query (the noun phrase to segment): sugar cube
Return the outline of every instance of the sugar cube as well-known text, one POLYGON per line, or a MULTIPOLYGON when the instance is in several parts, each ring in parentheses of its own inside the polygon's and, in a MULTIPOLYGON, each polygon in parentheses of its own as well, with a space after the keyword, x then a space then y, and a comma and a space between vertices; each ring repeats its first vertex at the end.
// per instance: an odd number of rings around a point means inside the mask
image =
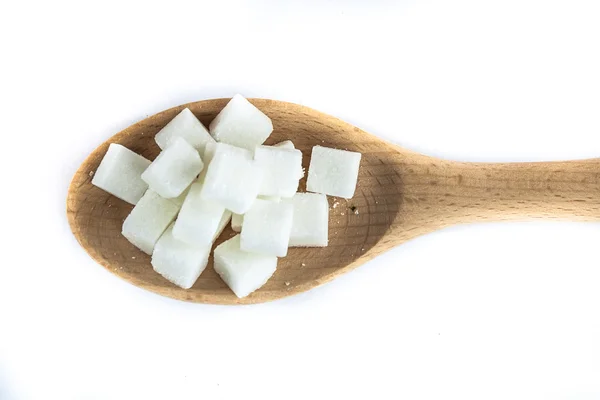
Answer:
POLYGON ((157 241, 171 222, 175 219, 180 207, 175 202, 163 198, 153 191, 149 189, 139 201, 125 220, 122 227, 122 233, 130 242, 141 250, 148 254, 152 254, 153 249, 157 241))
POLYGON ((219 204, 212 201, 203 199, 200 195, 202 188, 202 183, 193 183, 183 204, 181 210, 173 228, 173 235, 176 239, 191 245, 199 246, 208 245, 212 242, 224 213, 226 209, 219 204))
POLYGON ((189 289, 196 281, 207 265, 212 245, 211 243, 203 246, 193 246, 178 240, 173 235, 173 226, 171 224, 157 242, 152 255, 151 263, 155 271, 174 284, 184 289, 189 289))
POLYGON ((210 124, 209 128, 212 135, 217 141, 230 144, 248 149, 253 150, 255 146, 262 144, 269 136, 273 130, 273 126, 270 119, 241 95, 236 94, 221 111, 210 124))
POLYGON ((213 138, 208 131, 189 109, 185 108, 156 134, 155 141, 162 150, 166 149, 176 137, 180 137, 184 139, 201 154, 204 154, 205 146, 210 142, 214 142, 213 138))
POLYGON ((276 270, 277 262, 277 257, 250 253, 241 250, 240 245, 240 235, 237 235, 232 238, 224 242, 215 249, 214 254, 214 269, 235 294, 239 298, 243 298, 264 285, 276 270))
POLYGON ((258 191, 263 178, 263 170, 252 159, 251 151, 222 143, 217 143, 214 156, 209 165, 205 178, 201 195, 204 199, 216 202, 235 213, 242 214, 248 210, 258 195, 258 191))
POLYGON ((251 208, 244 215, 243 224, 241 230, 241 249, 248 252, 283 257, 287 255, 289 241, 293 218, 293 205, 288 201, 279 203, 260 199, 256 199, 251 208))
POLYGON ((290 198, 297 192, 299 181, 303 177, 302 164, 302 154, 299 150, 279 148, 270 146, 257 146, 255 150, 254 157, 257 164, 263 168, 264 172, 264 177, 258 194, 278 197, 290 198))
POLYGON ((175 137, 167 148, 163 150, 142 175, 142 179, 147 183, 151 189, 160 195, 165 198, 174 198, 179 196, 192 182, 198 175, 203 167, 203 163, 197 151, 182 138, 175 137))
POLYGON ((298 193, 292 198, 293 210, 293 220, 289 243, 289 247, 323 247, 328 245, 328 226, 329 206, 326 196, 322 194, 310 193, 298 193))
POLYGON ((121 199, 131 204, 135 205, 144 194, 148 187, 147 183, 142 180, 141 176, 145 169, 150 165, 150 161, 119 144, 111 143, 107 151, 95 173, 92 180, 92 184, 121 199))
POLYGON ((288 140, 284 140, 286 141, 283 141, 273 145, 273 147, 275 147, 287 149, 295 149, 295 147, 292 141, 288 140))
POLYGON ((231 226, 233 231, 236 232, 241 232, 241 230, 243 222, 244 215, 233 213, 232 215, 231 222, 231 226))
MULTIPOLYGON (((237 214, 233 213, 231 219, 231 226, 233 231, 238 233, 241 232, 241 228, 243 223, 244 215, 242 214, 237 214)), ((281 201, 281 198, 276 196, 267 196, 259 195, 258 198, 260 199, 272 201, 277 202, 281 201)))
POLYGON ((318 146, 313 146, 308 174, 307 185, 307 191, 345 198, 351 198, 354 194, 356 186, 361 157, 360 153, 318 146))

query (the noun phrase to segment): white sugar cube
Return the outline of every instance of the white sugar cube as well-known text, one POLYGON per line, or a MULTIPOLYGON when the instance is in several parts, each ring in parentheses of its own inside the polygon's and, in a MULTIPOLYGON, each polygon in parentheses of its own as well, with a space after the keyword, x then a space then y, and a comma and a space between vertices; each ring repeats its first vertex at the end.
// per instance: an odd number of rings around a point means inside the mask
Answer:
POLYGON ((318 146, 314 146, 312 150, 307 182, 307 191, 345 198, 351 198, 354 194, 356 186, 361 157, 360 153, 318 146))
POLYGON ((254 157, 255 161, 264 171, 264 177, 258 194, 278 197, 290 198, 297 192, 299 181, 303 177, 302 164, 302 154, 299 150, 279 148, 270 146, 257 146, 255 150, 254 157))
POLYGON ((153 249, 157 241, 169 225, 175 218, 179 210, 180 206, 170 200, 163 198, 151 190, 147 190, 143 197, 139 201, 125 220, 122 227, 122 233, 130 242, 141 250, 148 254, 152 254, 153 249))
POLYGON ((289 241, 293 218, 293 205, 288 201, 279 203, 260 199, 256 199, 249 210, 244 215, 243 224, 241 230, 241 248, 245 251, 261 254, 283 257, 287 255, 289 241))
POLYGON ((289 247, 323 247, 328 245, 328 228, 329 206, 326 196, 322 194, 310 193, 298 193, 292 198, 293 210, 293 221, 289 243, 289 247))
POLYGON ((180 137, 184 139, 201 154, 204 154, 205 146, 210 142, 214 142, 213 138, 208 131, 189 109, 185 108, 156 134, 155 141, 162 150, 166 149, 176 137, 180 137))
POLYGON ((173 229, 173 236, 177 239, 191 245, 200 246, 210 245, 218 230, 220 222, 225 212, 225 208, 219 204, 212 201, 203 199, 200 195, 202 188, 202 183, 193 183, 185 200, 173 229))
MULTIPOLYGON (((241 232, 241 228, 243 223, 244 215, 233 213, 231 219, 231 226, 233 231, 238 233, 241 232)), ((259 195, 258 198, 260 199, 272 201, 277 202, 281 201, 281 198, 276 196, 267 196, 259 195)))
POLYGON ((190 289, 206 267, 211 249, 212 245, 211 243, 204 246, 193 246, 178 240, 173 235, 173 224, 164 233, 157 242, 152 255, 151 263, 154 270, 171 282, 184 289, 190 289))
POLYGON ((144 194, 148 187, 147 183, 142 180, 141 176, 145 169, 150 165, 150 161, 119 144, 111 143, 108 150, 94 174, 92 184, 121 199, 131 204, 135 205, 144 194))
POLYGON ((240 233, 241 231, 244 216, 242 215, 233 213, 232 215, 231 222, 232 231, 240 233))
POLYGON ((287 149, 295 149, 295 147, 292 141, 288 140, 286 140, 273 145, 273 147, 275 147, 287 149))
POLYGON ((240 247, 240 235, 237 235, 232 238, 224 242, 215 249, 214 254, 214 269, 235 294, 239 298, 243 298, 264 285, 276 270, 277 262, 277 257, 273 256, 255 254, 242 251, 240 247))
POLYGON ((230 144, 248 149, 253 150, 255 146, 262 144, 269 136, 273 130, 273 126, 270 119, 241 95, 236 94, 221 111, 210 124, 209 128, 212 135, 217 141, 230 144))
POLYGON ((192 182, 198 175, 203 167, 203 163, 197 151, 182 138, 176 137, 165 150, 163 150, 142 175, 142 179, 147 183, 151 189, 160 195, 165 198, 174 198, 179 196, 192 182))
POLYGON ((201 197, 207 200, 211 200, 220 204, 231 211, 240 214, 246 213, 258 195, 258 191, 263 178, 263 170, 253 162, 251 151, 222 143, 217 143, 214 156, 208 168, 204 181, 201 197))

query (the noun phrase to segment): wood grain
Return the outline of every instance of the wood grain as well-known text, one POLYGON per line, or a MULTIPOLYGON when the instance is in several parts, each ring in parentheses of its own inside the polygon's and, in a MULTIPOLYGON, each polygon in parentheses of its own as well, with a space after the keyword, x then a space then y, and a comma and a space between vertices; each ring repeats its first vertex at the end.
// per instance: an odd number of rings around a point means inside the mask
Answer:
MULTIPOLYGON (((352 200, 329 198, 330 210, 329 246, 325 248, 290 249, 288 256, 279 260, 277 271, 264 287, 244 299, 236 298, 212 269, 212 257, 208 267, 190 290, 179 289, 152 270, 149 256, 138 250, 121 235, 121 226, 132 206, 93 186, 90 181, 110 143, 119 143, 152 160, 159 152, 153 136, 183 108, 188 107, 206 126, 229 99, 216 99, 185 104, 159 113, 135 124, 112 137, 92 152, 75 174, 68 192, 67 216, 75 237, 92 258, 118 276, 138 286, 165 296, 187 301, 221 304, 243 304, 269 301, 302 292, 329 281, 375 257, 379 254, 415 237, 456 224, 538 218, 584 221, 600 221, 600 159, 562 162, 501 164, 456 162, 438 159, 415 153, 386 142, 338 119, 300 105, 264 99, 250 100, 273 120, 274 131, 267 144, 289 139, 303 152, 303 166, 307 169, 312 146, 316 144, 359 152, 363 154, 356 193, 352 200)), ((215 245, 235 235, 229 227, 215 245)), ((305 183, 303 179, 300 190, 304 191, 305 183)))

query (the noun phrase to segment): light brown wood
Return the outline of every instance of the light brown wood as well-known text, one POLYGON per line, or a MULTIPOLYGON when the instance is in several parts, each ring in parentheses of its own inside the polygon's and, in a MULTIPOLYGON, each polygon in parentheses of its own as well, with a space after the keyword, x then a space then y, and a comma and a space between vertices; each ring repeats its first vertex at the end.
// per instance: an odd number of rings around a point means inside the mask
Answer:
MULTIPOLYGON (((563 162, 498 164, 453 162, 424 156, 393 145, 335 118, 300 105, 264 99, 251 99, 253 103, 273 120, 274 131, 267 144, 289 139, 303 152, 303 164, 307 169, 312 147, 316 144, 363 153, 356 194, 352 200, 330 198, 329 246, 325 248, 290 249, 288 256, 279 260, 277 271, 264 287, 244 299, 236 298, 213 270, 211 261, 192 289, 184 290, 176 287, 154 272, 150 264, 150 257, 135 248, 120 234, 122 224, 132 206, 93 186, 91 179, 110 143, 119 143, 152 160, 159 152, 153 136, 184 107, 188 107, 206 126, 229 99, 217 99, 186 104, 164 111, 139 122, 110 138, 90 155, 75 174, 68 193, 67 216, 74 235, 91 257, 110 271, 133 284, 159 294, 186 301, 222 304, 239 304, 265 302, 302 292, 327 282, 407 240, 452 225, 485 221, 521 220, 533 218, 561 219, 579 221, 600 221, 600 159, 563 162)), ((228 228, 216 244, 235 234, 228 228)), ((300 189, 304 190, 304 179, 300 189)))

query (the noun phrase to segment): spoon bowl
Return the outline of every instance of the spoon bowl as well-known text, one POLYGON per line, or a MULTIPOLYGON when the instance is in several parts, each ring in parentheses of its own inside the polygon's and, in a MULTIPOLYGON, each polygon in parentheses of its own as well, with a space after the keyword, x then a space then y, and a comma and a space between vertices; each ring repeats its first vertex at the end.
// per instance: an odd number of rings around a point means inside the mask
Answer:
MULTIPOLYGON (((272 119, 274 130, 266 145, 290 139, 303 154, 303 166, 307 171, 312 147, 318 145, 360 152, 362 157, 355 197, 348 200, 327 196, 330 204, 329 246, 324 248, 290 248, 287 257, 279 259, 276 273, 264 286, 247 297, 238 299, 213 270, 211 256, 208 266, 191 289, 185 290, 175 286, 153 271, 149 256, 136 248, 121 235, 122 224, 133 206, 92 185, 92 178, 110 143, 119 143, 152 161, 160 151, 154 140, 154 135, 184 108, 189 108, 206 127, 230 99, 214 99, 185 104, 159 113, 137 123, 116 134, 92 152, 75 173, 68 192, 67 215, 70 226, 77 240, 93 259, 113 273, 139 287, 179 300, 217 304, 243 304, 264 302, 296 294, 323 284, 410 239, 455 224, 489 221, 541 218, 600 221, 600 159, 563 162, 498 164, 486 163, 464 163, 428 157, 391 144, 338 119, 303 106, 274 100, 250 99, 252 103, 272 119)), ((215 247, 235 234, 228 226, 216 242, 215 247)), ((300 183, 299 191, 305 191, 305 177, 300 183)))

